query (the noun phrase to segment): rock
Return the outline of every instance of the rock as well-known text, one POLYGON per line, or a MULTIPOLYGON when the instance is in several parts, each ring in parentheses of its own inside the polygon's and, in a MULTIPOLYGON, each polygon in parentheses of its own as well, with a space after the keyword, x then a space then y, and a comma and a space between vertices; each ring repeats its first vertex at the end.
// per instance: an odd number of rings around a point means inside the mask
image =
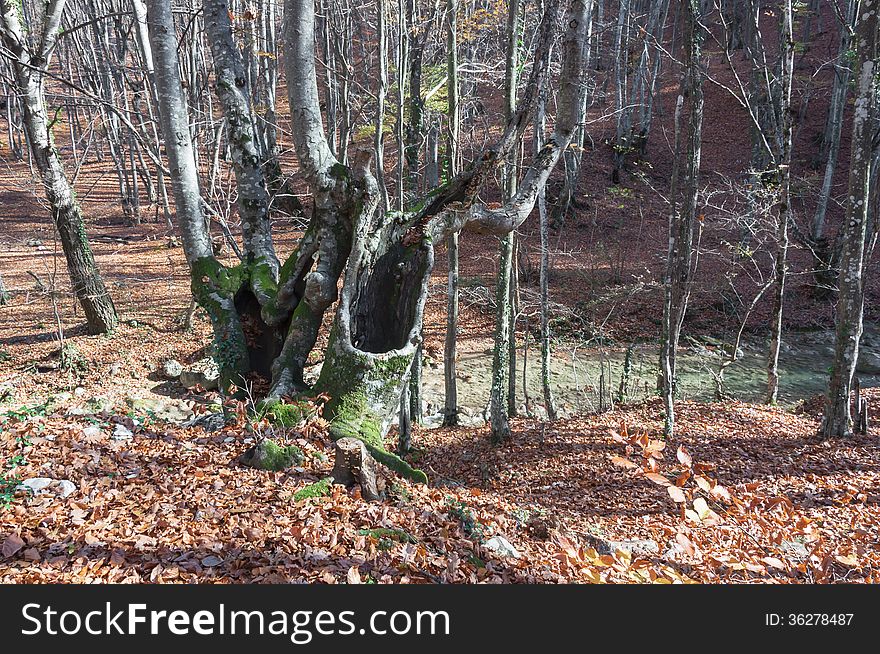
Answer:
POLYGON ((518 559, 522 556, 511 543, 501 536, 494 536, 484 543, 483 547, 498 554, 500 557, 510 557, 518 559))
POLYGON ((113 440, 130 440, 133 436, 133 432, 123 425, 118 423, 117 423, 114 429, 112 436, 113 440))
POLYGON ((63 479, 58 481, 57 485, 59 490, 57 492, 60 497, 64 498, 76 491, 77 489, 76 485, 69 480, 63 479))
POLYGON ((50 493, 62 498, 65 498, 77 490, 77 486, 72 482, 65 479, 59 480, 39 477, 41 478, 32 478, 22 481, 17 488, 31 491, 34 496, 50 493))
POLYGON ((214 390, 219 388, 219 381, 220 373, 217 365, 213 358, 208 357, 195 363, 189 368, 182 370, 179 376, 179 381, 185 388, 190 389, 200 385, 205 390, 214 390))
POLYGON ((183 371, 183 365, 178 361, 174 359, 169 359, 162 364, 162 374, 166 379, 173 380, 178 379, 181 375, 183 371))
POLYGON ((226 423, 226 418, 222 412, 218 413, 210 413, 199 416, 193 419, 186 424, 189 426, 200 426, 207 432, 213 432, 218 431, 224 427, 226 423))
POLYGON ((302 463, 304 456, 301 450, 297 447, 292 445, 284 447, 279 446, 272 440, 264 439, 244 452, 239 458, 239 462, 244 466, 271 471, 282 471, 296 464, 302 463))
POLYGON ((223 561, 222 559, 214 555, 209 555, 201 560, 201 564, 205 567, 215 567, 221 564, 223 561))
POLYGON ((41 240, 33 238, 26 241, 26 245, 30 247, 38 247, 43 245, 41 240))
POLYGON ((101 428, 95 425, 90 425, 82 429, 82 433, 83 437, 92 439, 101 437, 104 434, 101 428))
POLYGON ((624 551, 634 555, 644 556, 658 554, 660 550, 658 543, 652 540, 648 539, 614 540, 607 540, 597 536, 591 535, 586 535, 586 542, 600 554, 611 554, 618 550, 624 551))
POLYGON ((186 424, 193 420, 194 414, 190 406, 183 402, 178 400, 163 398, 127 398, 127 404, 134 410, 146 414, 155 419, 175 424, 182 425, 186 424))
POLYGON ((788 540, 783 540, 780 544, 780 548, 788 554, 801 559, 806 559, 809 554, 809 550, 807 546, 801 542, 788 540))
POLYGON ((863 374, 874 375, 880 374, 880 354, 869 350, 862 350, 859 355, 856 371, 863 374))

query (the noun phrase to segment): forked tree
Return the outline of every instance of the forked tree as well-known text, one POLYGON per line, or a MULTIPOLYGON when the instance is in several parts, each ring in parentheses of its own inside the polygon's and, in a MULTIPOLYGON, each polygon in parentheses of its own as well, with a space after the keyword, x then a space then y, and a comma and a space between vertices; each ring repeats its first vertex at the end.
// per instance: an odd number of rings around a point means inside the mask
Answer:
POLYGON ((371 169, 372 146, 354 150, 344 165, 331 149, 323 125, 316 67, 314 0, 286 0, 284 15, 284 55, 293 142, 301 173, 309 185, 313 206, 306 231, 292 254, 280 264, 271 241, 263 176, 252 147, 253 121, 239 73, 240 56, 232 41, 227 2, 214 0, 204 2, 206 26, 212 36, 217 90, 228 124, 233 166, 238 182, 244 259, 240 264, 229 268, 213 257, 207 233, 189 135, 187 106, 178 72, 176 37, 169 0, 149 0, 148 19, 165 141, 182 239, 191 274, 193 295, 209 314, 215 333, 214 350, 225 389, 241 386, 253 372, 272 380, 263 408, 279 419, 298 415, 301 400, 324 393, 332 437, 355 436, 364 441, 378 460, 419 481, 426 477, 383 449, 381 441, 395 414, 420 340, 422 318, 434 256, 434 244, 463 229, 498 235, 508 234, 525 220, 580 122, 586 7, 584 0, 572 0, 564 15, 558 108, 554 130, 518 184, 516 193, 500 207, 490 208, 478 199, 499 166, 513 155, 531 118, 558 25, 558 3, 548 1, 538 32, 529 80, 521 92, 519 104, 496 141, 454 177, 430 190, 406 212, 380 209, 380 192, 371 169), (315 347, 327 312, 336 304, 320 375, 313 387, 305 384, 303 372, 309 355, 315 347))

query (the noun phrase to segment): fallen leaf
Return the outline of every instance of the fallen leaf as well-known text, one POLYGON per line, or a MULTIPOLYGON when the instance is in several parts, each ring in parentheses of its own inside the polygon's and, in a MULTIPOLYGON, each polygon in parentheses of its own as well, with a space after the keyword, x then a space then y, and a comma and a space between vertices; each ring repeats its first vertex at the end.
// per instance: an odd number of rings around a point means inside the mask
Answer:
POLYGON ((679 503, 683 503, 687 501, 687 498, 683 490, 677 486, 670 485, 666 487, 669 494, 673 501, 679 503))
POLYGON ((6 538, 0 551, 3 557, 8 558, 13 556, 24 547, 25 543, 17 534, 13 533, 6 538))

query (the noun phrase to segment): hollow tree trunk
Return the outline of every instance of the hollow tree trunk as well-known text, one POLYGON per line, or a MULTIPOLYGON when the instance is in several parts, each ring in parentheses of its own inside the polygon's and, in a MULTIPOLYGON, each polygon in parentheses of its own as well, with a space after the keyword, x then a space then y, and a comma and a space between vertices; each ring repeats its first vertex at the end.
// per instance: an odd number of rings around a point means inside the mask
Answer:
POLYGON ((65 1, 55 0, 45 4, 40 15, 31 19, 34 30, 30 30, 20 21, 20 3, 2 0, 0 4, 0 23, 4 45, 15 57, 12 64, 17 91, 21 98, 24 125, 32 159, 41 176, 52 218, 61 242, 74 292, 83 310, 89 332, 94 334, 111 332, 119 324, 115 308, 95 262, 85 229, 85 224, 81 210, 54 143, 51 124, 46 109, 43 68, 47 67, 58 38, 65 1))
MULTIPOLYGON (((423 311, 433 259, 433 243, 465 228, 500 235, 509 233, 526 219, 578 123, 579 94, 583 88, 582 43, 585 31, 584 2, 573 0, 566 16, 559 108, 555 129, 512 198, 500 208, 490 209, 479 202, 479 193, 519 143, 534 109, 535 91, 544 82, 558 5, 552 0, 541 21, 534 64, 519 105, 496 142, 466 170, 432 191, 411 213, 377 212, 381 192, 369 169, 372 148, 355 153, 352 165, 343 165, 332 154, 322 124, 315 63, 315 13, 313 0, 287 0, 285 14, 286 65, 293 141, 301 171, 311 189, 315 204, 310 224, 296 251, 280 268, 277 284, 264 277, 258 280, 267 299, 259 311, 264 324, 285 334, 284 346, 272 364, 273 386, 262 408, 276 416, 295 412, 298 398, 326 397, 325 415, 333 438, 352 436, 362 440, 377 460, 416 480, 425 481, 424 475, 384 449, 383 438, 400 401, 419 342, 423 311), (312 389, 302 384, 302 367, 315 344, 325 311, 337 300, 337 284, 345 272, 320 376, 312 389), (285 396, 293 396, 293 404, 282 402, 285 396)), ((148 18, 162 108, 162 120, 185 251, 192 269, 193 293, 211 314, 224 382, 234 382, 230 372, 249 372, 255 366, 240 304, 244 295, 254 296, 254 269, 246 261, 231 269, 213 260, 203 218, 188 126, 187 108, 177 71, 176 43, 168 0, 150 0, 148 18), (232 347, 231 357, 220 347, 232 347)))

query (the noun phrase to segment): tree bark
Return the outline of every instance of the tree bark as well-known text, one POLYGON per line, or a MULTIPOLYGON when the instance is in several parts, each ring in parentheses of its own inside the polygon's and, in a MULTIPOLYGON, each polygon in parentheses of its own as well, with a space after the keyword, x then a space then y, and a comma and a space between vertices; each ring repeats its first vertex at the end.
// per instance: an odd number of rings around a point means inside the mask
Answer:
POLYGON ((843 233, 843 243, 837 308, 835 353, 822 428, 823 438, 848 437, 853 434, 853 425, 850 398, 853 377, 857 363, 861 336, 865 281, 864 276, 866 233, 870 195, 870 169, 873 132, 872 126, 876 113, 876 104, 878 52, 878 0, 862 0, 857 21, 855 38, 859 62, 857 93, 853 118, 849 189, 843 233))
POLYGON ((3 44, 14 56, 12 64, 17 90, 21 97, 24 125, 32 159, 40 174, 53 221, 61 242, 74 293, 83 309, 89 333, 109 333, 119 324, 116 310, 95 262, 88 239, 81 210, 54 143, 51 124, 46 109, 44 82, 44 71, 48 66, 58 38, 65 4, 64 0, 53 0, 42 5, 42 12, 30 21, 40 32, 31 31, 21 22, 20 4, 9 0, 1 0, 0 5, 3 44))
MULTIPOLYGON (((448 267, 446 329, 444 345, 444 387, 445 391, 443 426, 454 426, 458 424, 457 378, 456 368, 457 350, 457 335, 459 304, 458 273, 459 260, 458 247, 458 232, 452 232, 446 239, 448 267)), ((457 26, 456 13, 458 9, 458 0, 447 0, 446 13, 447 57, 447 134, 446 179, 453 179, 458 173, 458 144, 459 132, 457 26)))
POLYGON ((787 279, 787 262, 789 238, 788 229, 791 221, 790 174, 792 151, 792 122, 791 101, 794 60, 794 42, 792 20, 792 0, 786 0, 782 7, 782 22, 780 36, 780 97, 776 121, 780 128, 777 138, 777 146, 779 154, 777 158, 777 172, 780 188, 780 199, 777 215, 777 252, 775 266, 776 285, 771 323, 772 329, 768 365, 768 378, 767 403, 776 404, 778 400, 779 380, 778 360, 782 341, 784 292, 787 279))
POLYGON ((661 340, 661 389, 664 400, 665 416, 664 433, 668 438, 674 434, 674 404, 676 380, 676 356, 681 330, 686 312, 693 276, 693 234, 697 219, 697 197, 699 181, 703 111, 703 79, 702 44, 704 37, 698 0, 686 0, 685 68, 683 72, 675 112, 675 153, 670 194, 671 209, 669 225, 669 243, 665 278, 663 322, 661 340), (681 114, 686 97, 688 101, 689 122, 686 146, 682 143, 681 114))

